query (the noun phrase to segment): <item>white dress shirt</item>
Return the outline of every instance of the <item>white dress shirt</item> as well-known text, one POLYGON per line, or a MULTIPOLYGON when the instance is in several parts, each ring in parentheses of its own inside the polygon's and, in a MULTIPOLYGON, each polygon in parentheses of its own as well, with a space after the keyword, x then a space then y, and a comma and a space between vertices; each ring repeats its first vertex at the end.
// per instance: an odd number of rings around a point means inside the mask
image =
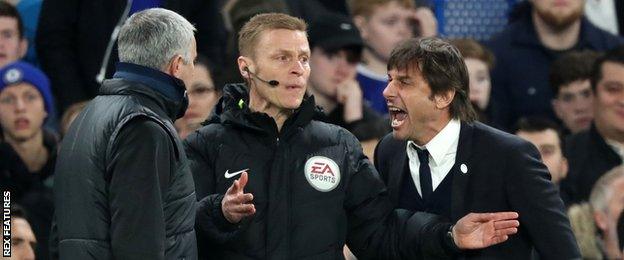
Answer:
POLYGON ((409 167, 411 175, 418 193, 422 196, 420 184, 419 171, 420 163, 416 149, 412 146, 418 147, 420 149, 426 149, 429 153, 429 166, 431 171, 432 191, 434 191, 444 179, 455 163, 455 162, 461 125, 460 121, 456 119, 452 119, 437 135, 422 147, 417 145, 412 141, 408 141, 407 146, 407 152, 409 163, 409 167))

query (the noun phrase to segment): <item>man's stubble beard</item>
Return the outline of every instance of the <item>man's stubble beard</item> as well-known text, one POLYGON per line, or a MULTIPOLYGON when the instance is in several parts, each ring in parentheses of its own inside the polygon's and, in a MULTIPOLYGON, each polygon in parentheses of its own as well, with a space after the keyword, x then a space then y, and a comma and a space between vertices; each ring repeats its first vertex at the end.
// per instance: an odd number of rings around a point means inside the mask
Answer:
POLYGON ((579 20, 580 20, 583 14, 583 8, 581 7, 564 16, 555 13, 549 10, 535 10, 539 18, 543 20, 546 24, 556 31, 562 31, 570 27, 574 23, 579 20))

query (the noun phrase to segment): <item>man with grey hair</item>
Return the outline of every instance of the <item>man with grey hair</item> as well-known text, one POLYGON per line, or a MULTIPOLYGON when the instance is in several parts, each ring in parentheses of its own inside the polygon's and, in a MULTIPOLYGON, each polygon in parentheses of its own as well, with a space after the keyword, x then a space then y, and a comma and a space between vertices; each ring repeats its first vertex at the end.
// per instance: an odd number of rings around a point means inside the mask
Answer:
POLYGON ((181 16, 169 10, 155 8, 136 13, 129 18, 121 28, 118 45, 120 62, 112 79, 104 81, 97 96, 77 117, 69 129, 60 149, 56 171, 55 189, 56 225, 53 229, 52 258, 69 259, 197 259, 194 227, 196 198, 192 176, 186 163, 187 159, 172 122, 183 114, 186 108, 185 83, 192 78, 194 68, 193 61, 196 57, 195 28, 181 16))
POLYGON ((597 181, 593 187, 589 198, 589 202, 573 205, 568 212, 574 233, 578 241, 583 259, 623 259, 622 249, 620 246, 622 237, 618 237, 618 219, 622 219, 622 213, 624 209, 624 166, 621 165, 610 170, 597 181))

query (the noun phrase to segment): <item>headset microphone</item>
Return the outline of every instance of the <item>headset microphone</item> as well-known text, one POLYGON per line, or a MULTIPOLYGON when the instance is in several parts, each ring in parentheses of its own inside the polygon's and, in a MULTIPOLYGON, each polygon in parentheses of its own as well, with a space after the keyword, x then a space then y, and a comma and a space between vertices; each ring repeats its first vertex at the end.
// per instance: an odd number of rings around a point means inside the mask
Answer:
POLYGON ((254 77, 262 82, 263 82, 270 85, 271 87, 275 87, 279 85, 280 84, 279 81, 275 80, 266 80, 262 79, 256 75, 257 74, 251 72, 246 66, 244 69, 246 71, 254 77))

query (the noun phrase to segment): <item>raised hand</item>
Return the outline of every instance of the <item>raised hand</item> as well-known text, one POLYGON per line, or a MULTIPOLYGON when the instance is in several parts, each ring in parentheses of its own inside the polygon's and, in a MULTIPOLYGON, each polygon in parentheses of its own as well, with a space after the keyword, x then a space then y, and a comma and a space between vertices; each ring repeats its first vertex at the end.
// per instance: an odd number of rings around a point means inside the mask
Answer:
POLYGON ((343 120, 348 123, 354 122, 363 118, 363 110, 362 105, 363 95, 358 82, 354 79, 347 80, 337 87, 337 91, 336 96, 338 102, 344 105, 344 109, 343 120))
POLYGON ((255 214, 255 206, 252 204, 253 196, 251 193, 244 193, 244 188, 248 181, 248 176, 247 172, 243 172, 240 178, 233 183, 228 189, 225 194, 222 200, 222 211, 224 216, 229 222, 234 224, 239 222, 243 218, 255 214))
POLYGON ((517 212, 499 212, 497 213, 471 213, 460 219, 452 229, 454 241, 457 246, 462 249, 479 249, 487 247, 506 241, 510 235, 517 233, 519 225, 518 216, 517 212))

